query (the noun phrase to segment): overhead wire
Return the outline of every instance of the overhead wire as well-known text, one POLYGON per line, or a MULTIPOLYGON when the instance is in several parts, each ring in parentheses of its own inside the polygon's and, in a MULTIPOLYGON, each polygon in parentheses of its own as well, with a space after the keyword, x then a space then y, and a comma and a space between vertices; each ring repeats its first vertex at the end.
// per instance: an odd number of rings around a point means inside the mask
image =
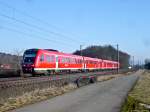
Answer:
MULTIPOLYGON (((19 30, 8 27, 4 26, 1 26, 1 30, 2 29, 8 30, 14 32, 24 35, 25 35, 29 37, 31 37, 37 39, 38 36, 38 39, 47 41, 51 43, 52 44, 59 45, 57 44, 58 42, 59 41, 52 40, 47 38, 41 37, 38 35, 30 34, 19 30)), ((66 48, 66 44, 59 44, 61 46, 65 46, 66 48)), ((71 45, 72 44, 68 44, 67 46, 71 45)))
MULTIPOLYGON (((60 44, 64 44, 65 46, 72 46, 72 44, 65 41, 55 40, 53 38, 46 38, 46 37, 44 37, 44 35, 46 36, 50 36, 45 34, 42 34, 41 36, 39 32, 36 33, 36 36, 37 38, 41 38, 42 39, 43 38, 43 39, 46 39, 53 42, 56 42, 55 44, 61 43, 60 44)), ((31 34, 31 31, 34 31, 35 30, 29 29, 29 28, 23 28, 24 30, 27 30, 30 31, 31 34)), ((9 22, 8 24, 10 25, 13 25, 14 28, 14 24, 9 22)), ((16 26, 15 27, 17 27, 17 29, 19 28, 16 26)), ((23 33, 23 31, 20 31, 21 32, 23 33)), ((34 34, 32 34, 34 36, 34 34)), ((6 26, 6 25, 5 25, 6 26)), ((4 27, 3 27, 4 28, 4 27)), ((19 30, 18 30, 19 31, 19 30)), ((24 32, 25 33, 25 32, 24 32)))
MULTIPOLYGON (((17 33, 22 34, 24 37, 27 37, 30 38, 31 35, 34 38, 33 35, 30 34, 28 34, 15 29, 9 28, 8 27, 3 27, 3 29, 9 31, 17 33)), ((38 39, 40 39, 40 40, 45 40, 46 42, 50 42, 51 44, 53 44, 53 45, 58 45, 57 43, 54 42, 52 43, 51 41, 45 38, 45 39, 42 38, 38 38, 38 39)), ((64 44, 59 44, 59 46, 62 46, 58 50, 65 49, 67 47, 64 44)), ((73 50, 70 47, 68 49, 73 50)), ((21 37, 22 39, 24 38, 21 37)), ((37 38, 36 38, 37 39, 37 38)))
MULTIPOLYGON (((3 17, 4 17, 11 20, 15 21, 19 23, 21 23, 27 26, 29 26, 35 29, 38 29, 39 31, 43 30, 41 31, 46 31, 46 30, 33 24, 28 23, 24 21, 14 18, 11 17, 7 15, 0 13, 0 16, 3 17)), ((51 32, 48 33, 51 34, 58 35, 56 33, 51 31, 51 32)), ((62 44, 64 44, 63 42, 62 44)), ((65 44, 67 44, 66 42, 65 44)), ((48 31, 47 30, 47 32, 48 32, 48 31)), ((74 41, 73 40, 73 42, 74 42, 74 41)))
MULTIPOLYGON (((51 33, 51 34, 66 38, 70 40, 72 40, 72 42, 81 43, 83 42, 78 41, 78 40, 71 37, 66 36, 60 33, 59 33, 45 29, 44 27, 44 29, 40 27, 39 27, 36 25, 30 24, 20 20, 13 18, 13 20, 20 22, 26 25, 29 25, 31 27, 35 27, 40 30, 51 33)), ((32 16, 24 12, 17 9, 16 8, 9 5, 1 1, 0 2, 1 4, 7 7, 12 9, 14 11, 19 12, 19 13, 31 18, 44 24, 54 27, 56 29, 60 29, 58 28, 57 27, 53 25, 38 18, 32 16)), ((10 19, 13 17, 11 17, 3 14, 0 16, 6 17, 10 19)))

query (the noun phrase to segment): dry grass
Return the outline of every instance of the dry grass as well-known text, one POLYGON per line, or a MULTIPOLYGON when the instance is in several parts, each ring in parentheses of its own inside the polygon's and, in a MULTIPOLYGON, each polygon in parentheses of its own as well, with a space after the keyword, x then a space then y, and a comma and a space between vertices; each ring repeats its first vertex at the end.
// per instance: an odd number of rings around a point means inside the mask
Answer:
POLYGON ((129 75, 133 74, 133 72, 126 72, 128 73, 120 74, 115 74, 103 76, 99 76, 97 77, 97 81, 101 82, 102 81, 106 81, 117 77, 129 75))
POLYGON ((29 93, 25 93, 24 95, 14 98, 9 98, 8 101, 3 104, 0 105, 0 112, 5 112, 9 110, 15 109, 24 105, 30 104, 36 102, 40 101, 56 96, 61 95, 74 89, 77 88, 76 85, 72 84, 68 84, 68 85, 61 87, 54 87, 46 89, 40 90, 38 89, 34 91, 29 93))
POLYGON ((101 76, 97 77, 97 81, 101 82, 102 81, 111 80, 109 79, 115 78, 123 75, 121 74, 117 74, 115 75, 111 75, 101 76))
POLYGON ((133 91, 130 92, 129 96, 131 96, 139 101, 144 102, 142 103, 150 104, 150 73, 146 72, 140 77, 140 78, 133 90, 133 91))
POLYGON ((140 78, 135 86, 132 90, 128 95, 128 97, 125 104, 124 105, 122 109, 122 112, 130 112, 134 111, 139 112, 149 112, 149 109, 147 108, 150 104, 150 73, 148 72, 146 72, 140 76, 140 78))

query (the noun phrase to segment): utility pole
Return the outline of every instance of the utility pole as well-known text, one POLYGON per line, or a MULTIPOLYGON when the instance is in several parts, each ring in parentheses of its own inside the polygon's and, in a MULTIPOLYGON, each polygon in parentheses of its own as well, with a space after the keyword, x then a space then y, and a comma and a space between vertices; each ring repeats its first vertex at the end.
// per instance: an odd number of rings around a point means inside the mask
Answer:
MULTIPOLYGON (((117 61, 119 64, 119 45, 117 43, 117 61)), ((119 72, 119 65, 118 63, 117 72, 118 74, 119 72)))
POLYGON ((133 63, 132 68, 134 68, 134 56, 132 57, 133 59, 133 63))
POLYGON ((80 54, 82 57, 82 46, 84 45, 80 45, 80 54))

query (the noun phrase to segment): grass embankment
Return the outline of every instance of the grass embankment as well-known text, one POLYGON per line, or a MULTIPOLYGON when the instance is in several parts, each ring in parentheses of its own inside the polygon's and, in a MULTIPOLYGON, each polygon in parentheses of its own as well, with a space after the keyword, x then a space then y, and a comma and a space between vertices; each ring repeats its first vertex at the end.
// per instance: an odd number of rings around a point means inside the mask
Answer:
POLYGON ((3 104, 0 104, 0 112, 6 112, 6 111, 15 109, 24 105, 30 104, 40 101, 48 99, 53 97, 56 96, 63 94, 72 90, 76 88, 77 88, 77 86, 73 84, 69 84, 67 85, 66 85, 62 87, 53 87, 46 89, 39 90, 39 89, 36 90, 32 92, 26 93, 24 95, 16 97, 17 98, 9 98, 8 101, 3 104))
POLYGON ((146 71, 143 75, 140 76, 140 78, 135 86, 132 90, 132 91, 129 92, 128 96, 124 105, 123 104, 122 112, 150 112, 150 72, 146 71))

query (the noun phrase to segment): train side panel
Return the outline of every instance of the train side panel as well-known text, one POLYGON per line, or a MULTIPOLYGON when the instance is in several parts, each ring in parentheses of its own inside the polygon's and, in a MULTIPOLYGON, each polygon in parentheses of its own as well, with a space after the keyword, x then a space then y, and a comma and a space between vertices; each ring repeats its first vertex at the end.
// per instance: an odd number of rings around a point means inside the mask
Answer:
MULTIPOLYGON (((30 63, 24 63, 23 66, 24 70, 28 69, 28 67, 32 74, 34 69, 34 73, 44 73, 48 71, 49 72, 69 70, 69 71, 74 70, 82 71, 87 70, 99 70, 104 69, 102 70, 111 69, 116 69, 121 66, 120 65, 119 63, 115 61, 105 60, 94 58, 80 56, 68 54, 63 53, 59 52, 53 52, 45 50, 39 49, 37 53, 37 49, 36 51, 36 56, 34 57, 27 57, 30 59, 30 58, 33 59, 28 61, 30 61, 30 63), (33 62, 32 64, 31 61, 33 62)), ((31 55, 25 55, 28 56, 33 56, 31 55)), ((33 52, 34 54, 35 56, 35 52, 33 52)))

